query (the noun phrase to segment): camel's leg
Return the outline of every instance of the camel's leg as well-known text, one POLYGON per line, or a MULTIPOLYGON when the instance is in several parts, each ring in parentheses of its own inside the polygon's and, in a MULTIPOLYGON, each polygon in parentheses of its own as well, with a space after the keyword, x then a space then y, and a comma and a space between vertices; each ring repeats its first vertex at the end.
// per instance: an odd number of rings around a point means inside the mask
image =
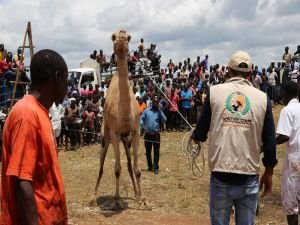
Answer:
POLYGON ((122 208, 122 206, 120 200, 120 195, 119 191, 120 181, 121 170, 120 155, 120 151, 119 144, 120 138, 116 131, 111 131, 110 134, 111 139, 114 150, 115 160, 115 171, 114 169, 116 180, 116 185, 115 200, 114 204, 113 209, 118 209, 122 208))
POLYGON ((128 171, 130 175, 134 189, 136 199, 137 198, 139 198, 139 193, 137 191, 137 187, 135 179, 133 173, 131 158, 130 150, 130 146, 129 146, 130 144, 128 138, 122 138, 122 140, 125 150, 127 158, 127 161, 128 171))
POLYGON ((143 200, 141 201, 145 202, 145 199, 143 199, 143 194, 141 186, 141 171, 138 165, 138 155, 139 137, 139 132, 137 131, 133 132, 132 133, 132 147, 133 151, 134 167, 134 171, 137 182, 138 187, 139 197, 138 196, 137 200, 143 200))
POLYGON ((110 144, 110 138, 109 129, 107 128, 105 128, 105 130, 101 145, 100 161, 100 167, 98 176, 95 188, 95 198, 96 196, 99 185, 101 179, 103 174, 103 170, 105 159, 109 144, 110 144))

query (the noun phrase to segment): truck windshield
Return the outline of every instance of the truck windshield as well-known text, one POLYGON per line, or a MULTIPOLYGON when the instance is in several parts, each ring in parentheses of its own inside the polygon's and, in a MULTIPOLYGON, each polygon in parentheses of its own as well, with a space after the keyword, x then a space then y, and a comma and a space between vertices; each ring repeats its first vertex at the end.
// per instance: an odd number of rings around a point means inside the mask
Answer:
POLYGON ((72 82, 72 83, 76 85, 77 83, 78 85, 79 78, 80 80, 81 72, 71 71, 69 71, 68 74, 68 80, 72 82))
POLYGON ((93 72, 88 72, 90 73, 86 73, 82 75, 82 77, 80 85, 81 89, 84 85, 88 86, 88 84, 92 83, 94 80, 94 76, 93 72))

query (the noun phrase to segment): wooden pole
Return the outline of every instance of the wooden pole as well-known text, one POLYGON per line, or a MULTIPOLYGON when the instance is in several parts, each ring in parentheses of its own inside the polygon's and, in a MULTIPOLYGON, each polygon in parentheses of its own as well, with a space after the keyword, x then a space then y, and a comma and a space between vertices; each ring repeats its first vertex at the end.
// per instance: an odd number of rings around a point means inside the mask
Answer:
POLYGON ((30 51, 30 57, 32 58, 34 53, 33 48, 32 37, 31 24, 32 23, 28 22, 26 30, 23 41, 23 45, 21 46, 22 50, 21 56, 22 55, 20 62, 17 68, 17 70, 16 79, 14 83, 14 87, 11 100, 10 109, 11 110, 14 104, 15 100, 16 89, 18 84, 21 84, 21 82, 19 82, 19 78, 21 73, 20 67, 24 60, 24 50, 26 46, 25 47, 27 36, 28 36, 30 51))

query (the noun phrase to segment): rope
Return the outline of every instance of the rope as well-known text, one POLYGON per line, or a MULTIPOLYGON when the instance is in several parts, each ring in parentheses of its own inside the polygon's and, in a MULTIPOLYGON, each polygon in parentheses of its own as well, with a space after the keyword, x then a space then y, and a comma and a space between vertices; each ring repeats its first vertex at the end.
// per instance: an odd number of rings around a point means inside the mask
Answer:
MULTIPOLYGON (((78 132, 82 134, 94 134, 92 135, 101 134, 98 132, 99 133, 95 132, 91 132, 79 130, 71 129, 61 128, 61 130, 70 131, 78 132)), ((149 142, 156 143, 160 144, 161 142, 156 141, 148 140, 144 138, 143 139, 143 140, 149 142)))

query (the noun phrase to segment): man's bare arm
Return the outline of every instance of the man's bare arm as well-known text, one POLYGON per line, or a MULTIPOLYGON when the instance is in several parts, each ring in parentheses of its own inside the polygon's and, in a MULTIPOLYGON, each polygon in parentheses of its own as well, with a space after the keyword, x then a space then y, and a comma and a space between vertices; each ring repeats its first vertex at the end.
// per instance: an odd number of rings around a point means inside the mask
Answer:
POLYGON ((20 215, 20 219, 24 225, 38 225, 38 218, 36 202, 34 197, 34 193, 32 185, 32 182, 27 180, 16 180, 16 199, 18 208, 20 215))

